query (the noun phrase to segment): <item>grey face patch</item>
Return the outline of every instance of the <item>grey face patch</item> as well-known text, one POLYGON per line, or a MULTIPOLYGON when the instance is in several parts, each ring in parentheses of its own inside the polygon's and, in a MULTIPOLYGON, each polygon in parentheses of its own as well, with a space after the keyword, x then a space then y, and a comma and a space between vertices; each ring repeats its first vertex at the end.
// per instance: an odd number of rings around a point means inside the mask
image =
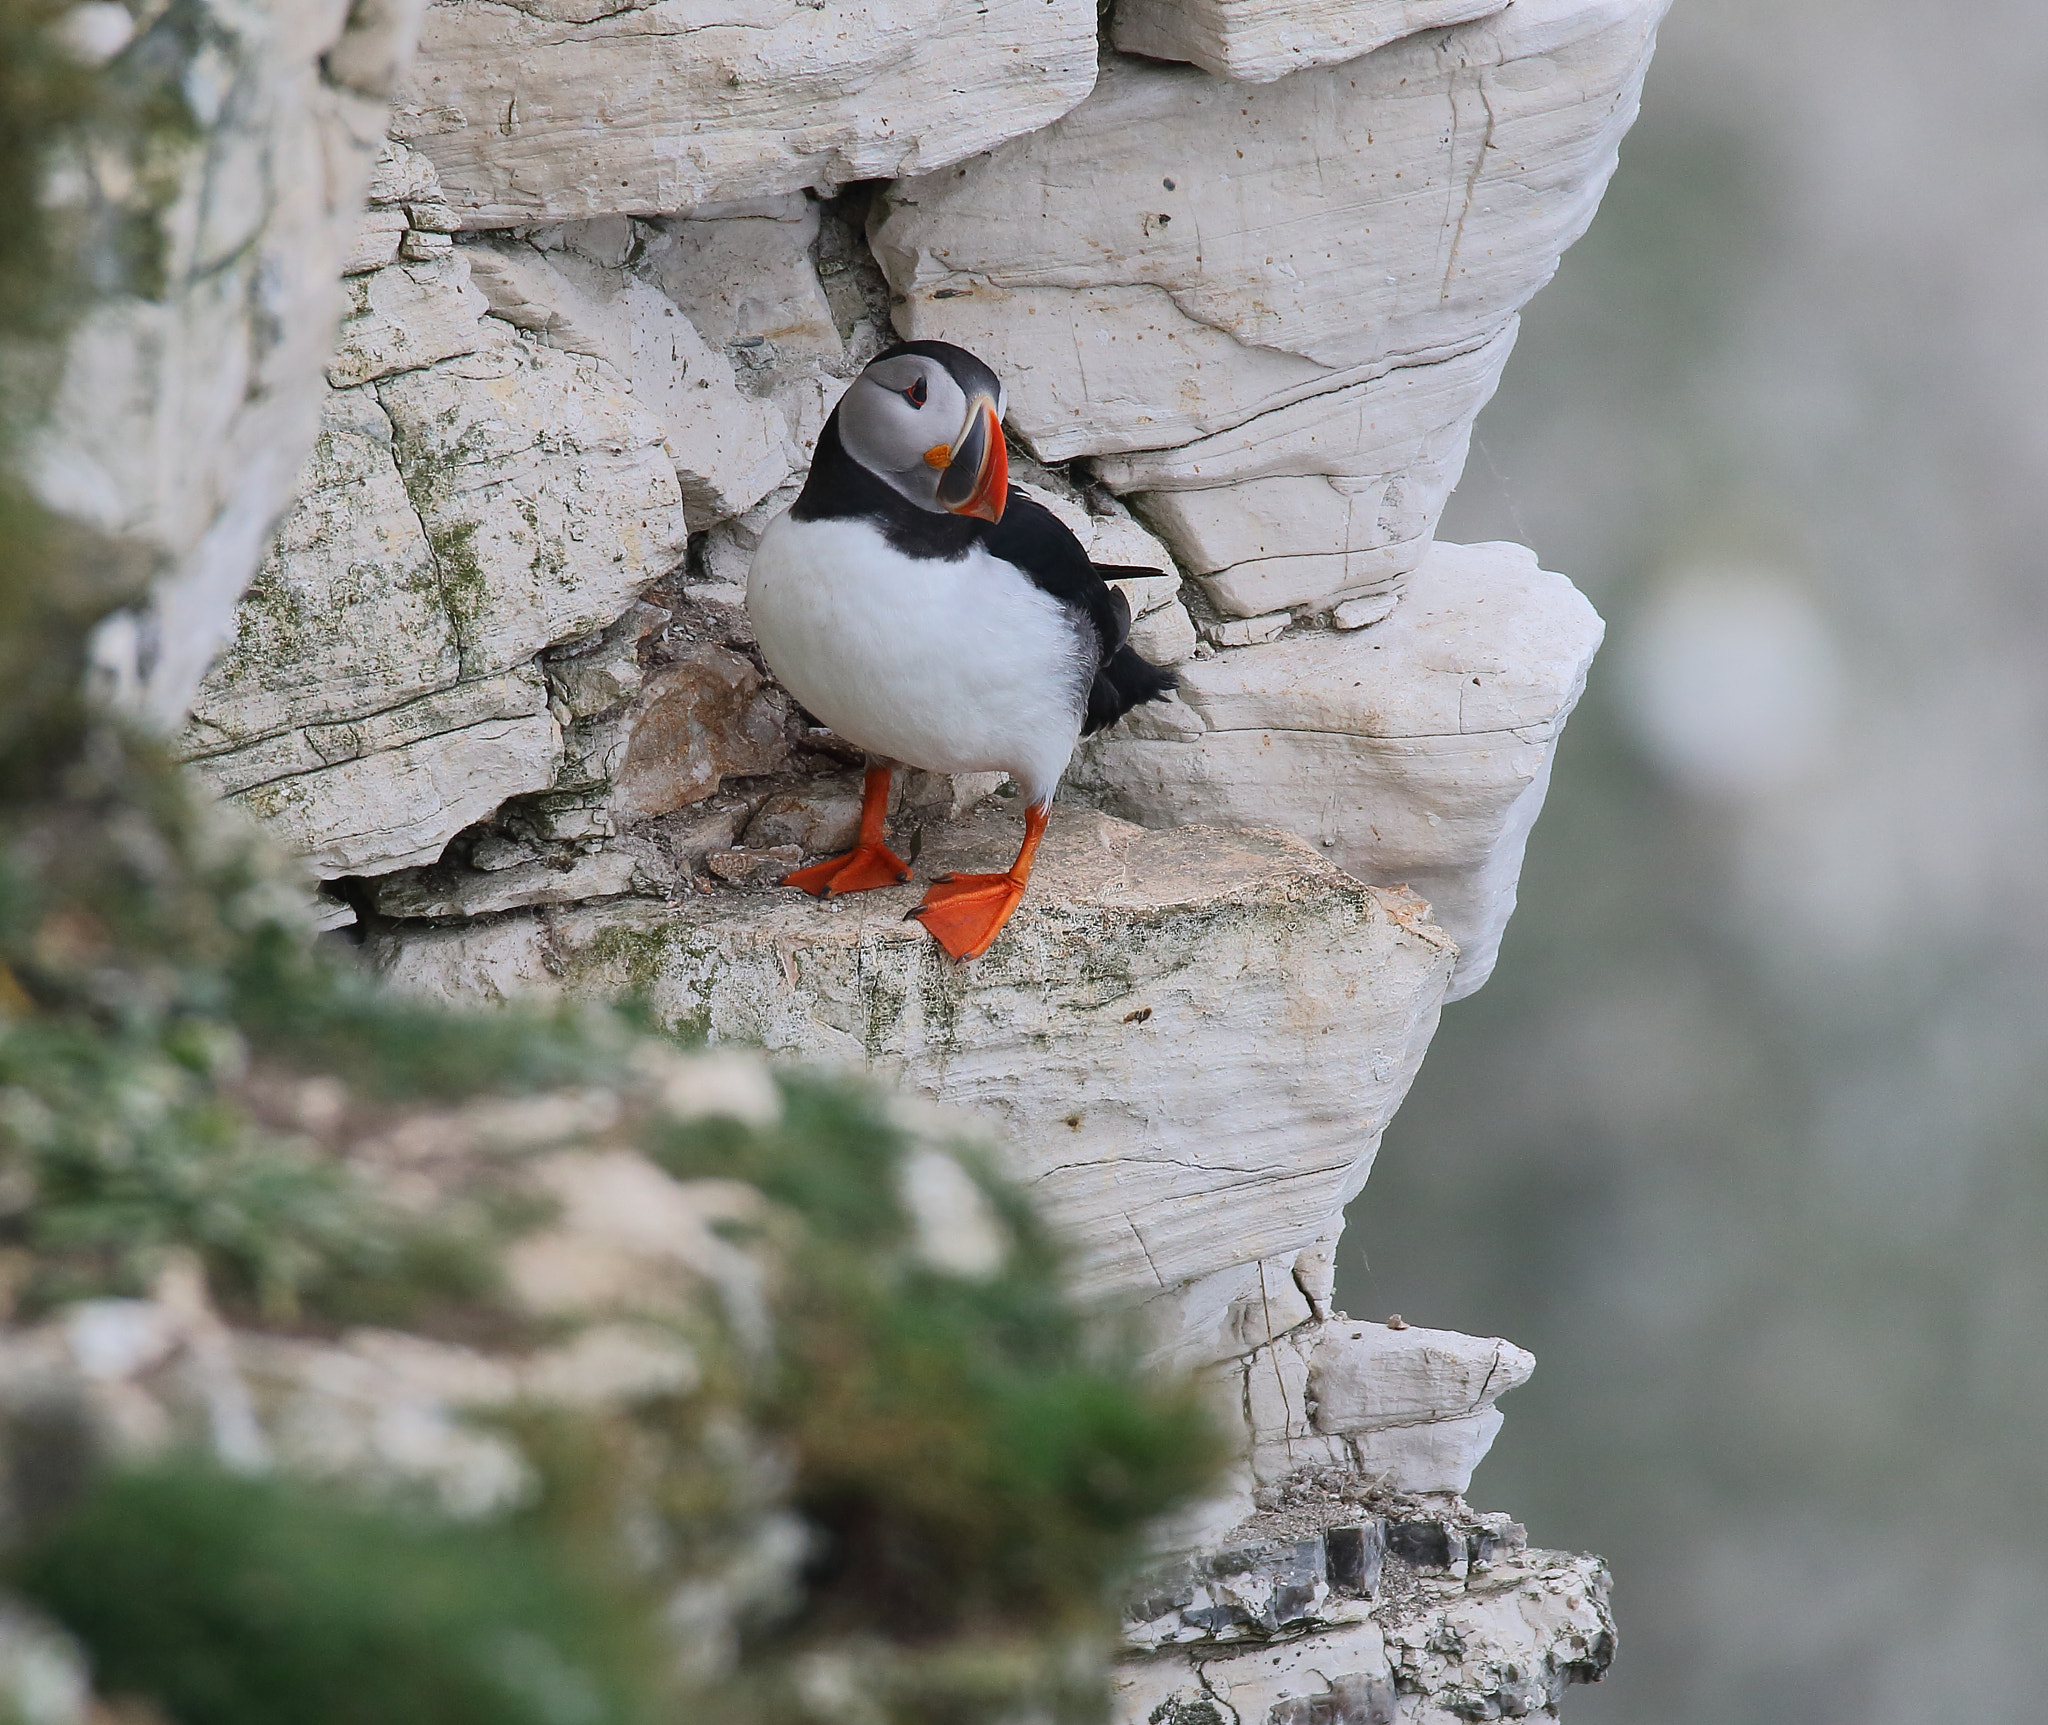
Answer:
POLYGON ((838 408, 840 438, 848 454, 917 506, 934 513, 946 512, 937 497, 943 471, 925 461, 927 450, 949 448, 963 432, 969 401, 944 364, 923 355, 905 354, 873 362, 848 389, 838 408))

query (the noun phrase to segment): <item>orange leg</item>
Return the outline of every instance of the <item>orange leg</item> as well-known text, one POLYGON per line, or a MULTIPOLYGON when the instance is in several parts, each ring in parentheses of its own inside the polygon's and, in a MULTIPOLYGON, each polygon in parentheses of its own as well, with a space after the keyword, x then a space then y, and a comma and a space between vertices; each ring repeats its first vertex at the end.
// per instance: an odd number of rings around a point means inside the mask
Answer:
POLYGON ((991 945, 1024 894, 1037 849, 1047 827, 1049 812, 1044 805, 1027 809, 1023 844, 1011 869, 1005 873, 946 875, 934 882, 923 903, 905 918, 919 920, 955 960, 978 958, 991 945))
POLYGON ((845 855, 800 869, 785 877, 783 883, 822 898, 901 884, 911 879, 911 868, 884 843, 884 827, 889 797, 891 768, 870 766, 866 771, 860 829, 855 848, 845 855))

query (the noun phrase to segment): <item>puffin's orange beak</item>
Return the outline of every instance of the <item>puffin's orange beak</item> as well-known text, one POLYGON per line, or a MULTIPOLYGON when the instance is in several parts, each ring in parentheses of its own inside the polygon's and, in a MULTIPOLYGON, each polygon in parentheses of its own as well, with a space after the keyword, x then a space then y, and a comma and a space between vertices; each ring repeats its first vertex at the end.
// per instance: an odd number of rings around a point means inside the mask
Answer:
POLYGON ((994 401, 985 394, 972 398, 965 425, 954 445, 938 487, 938 502, 951 513, 998 522, 1007 504, 1008 483, 1007 450, 994 401))

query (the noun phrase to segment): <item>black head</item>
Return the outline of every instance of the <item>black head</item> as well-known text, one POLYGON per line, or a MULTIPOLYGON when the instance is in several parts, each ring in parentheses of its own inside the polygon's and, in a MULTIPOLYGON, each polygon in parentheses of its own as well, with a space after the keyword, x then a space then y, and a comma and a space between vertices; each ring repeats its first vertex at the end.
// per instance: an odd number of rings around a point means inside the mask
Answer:
POLYGON ((963 348, 936 340, 898 343, 871 361, 843 396, 834 414, 838 440, 850 459, 922 511, 998 521, 1008 495, 1007 450, 1000 424, 1007 400, 999 379, 985 363, 963 348))

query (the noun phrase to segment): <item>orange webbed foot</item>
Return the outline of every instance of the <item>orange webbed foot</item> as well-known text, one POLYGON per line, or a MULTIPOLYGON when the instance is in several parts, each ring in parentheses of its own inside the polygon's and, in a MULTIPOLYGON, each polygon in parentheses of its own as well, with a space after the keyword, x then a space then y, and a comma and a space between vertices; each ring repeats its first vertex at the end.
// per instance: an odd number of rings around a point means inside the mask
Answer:
POLYGON ((1024 842, 1010 871, 998 874, 950 874, 937 878, 922 904, 908 914, 906 920, 919 920, 956 962, 977 958, 988 949, 1023 897, 1048 820, 1048 808, 1041 803, 1026 810, 1024 842))
POLYGON ((862 843, 849 853, 792 872, 781 883, 823 898, 902 884, 911 880, 911 867, 885 845, 862 843))
POLYGON ((1024 895, 1025 883, 1009 873, 946 875, 933 883, 923 903, 907 914, 906 920, 918 920, 956 961, 976 959, 988 949, 1024 895))

